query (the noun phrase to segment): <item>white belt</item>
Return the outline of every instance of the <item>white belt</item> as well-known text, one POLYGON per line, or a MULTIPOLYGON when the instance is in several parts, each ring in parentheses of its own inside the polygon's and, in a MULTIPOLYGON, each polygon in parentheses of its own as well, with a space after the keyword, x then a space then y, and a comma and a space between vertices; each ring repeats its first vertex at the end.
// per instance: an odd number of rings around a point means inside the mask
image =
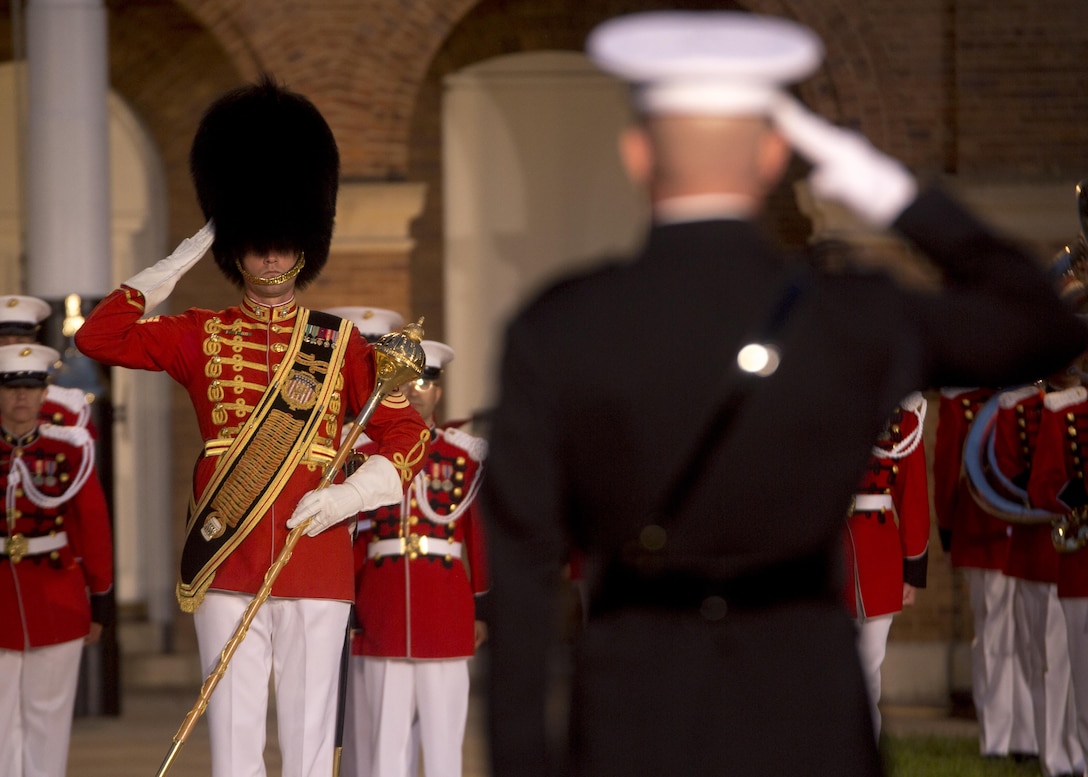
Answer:
POLYGON ((15 534, 12 538, 0 537, 0 554, 12 556, 14 561, 30 555, 39 555, 58 550, 68 545, 67 533, 62 531, 48 536, 25 537, 19 534, 15 534))
POLYGON ((461 554, 462 542, 451 542, 431 537, 413 535, 408 538, 387 539, 374 541, 368 544, 368 558, 374 558, 382 556, 417 555, 450 556, 459 558, 461 554))
POLYGON ((852 501, 851 512, 874 512, 893 509, 894 505, 891 495, 885 494, 855 494, 852 501))
POLYGON ((368 531, 372 528, 372 520, 368 518, 364 519, 358 519, 356 526, 356 534, 368 531))

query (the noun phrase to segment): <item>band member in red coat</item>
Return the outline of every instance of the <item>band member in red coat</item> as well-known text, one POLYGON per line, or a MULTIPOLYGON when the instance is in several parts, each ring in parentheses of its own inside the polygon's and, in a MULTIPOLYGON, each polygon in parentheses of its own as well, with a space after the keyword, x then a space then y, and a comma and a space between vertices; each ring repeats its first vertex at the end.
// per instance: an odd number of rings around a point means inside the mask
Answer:
POLYGON ((113 582, 111 531, 105 498, 94 467, 94 442, 85 429, 41 424, 38 417, 45 394, 48 371, 60 358, 56 350, 37 344, 0 346, 0 475, 6 496, 6 520, 0 528, 0 694, 0 774, 16 777, 61 777, 65 775, 82 645, 96 642, 111 618, 109 593, 113 582))
MULTIPOLYGON (((1060 610, 1056 613, 1048 609, 1046 630, 1066 637, 1068 648, 1068 676, 1072 682, 1071 693, 1063 698, 1060 692, 1060 675, 1051 686, 1056 694, 1053 700, 1048 699, 1048 710, 1055 729, 1054 737, 1061 736, 1068 767, 1066 774, 1084 774, 1088 740, 1088 632, 1088 565, 1078 542, 1074 538, 1067 544, 1061 541, 1056 593, 1060 610), (1076 741, 1070 743, 1070 732, 1075 733, 1076 741)), ((1060 516, 1083 516, 1088 503, 1084 489, 1085 463, 1088 452, 1088 391, 1081 385, 1048 394, 1045 399, 1028 488, 1032 505, 1060 516)), ((1051 768, 1043 760, 1044 771, 1059 773, 1060 763, 1051 768)), ((1056 666, 1047 666, 1047 673, 1061 671, 1061 663, 1056 661, 1056 666)))
MULTIPOLYGON (((1035 727, 1036 750, 1045 774, 1069 774, 1077 762, 1079 749, 1070 712, 1070 669, 1064 618, 1057 596, 1057 586, 1060 558, 1052 542, 1050 524, 1044 523, 1012 523, 1007 574, 1015 580, 1014 613, 1016 656, 1027 684, 1028 699, 1024 703, 1032 711, 1035 727)), ((1047 394, 1042 386, 1032 385, 1003 392, 999 395, 993 435, 993 465, 1004 480, 1016 489, 1014 496, 1028 493, 1039 436, 1047 394)), ((1065 388, 1077 384, 1077 377, 1065 373, 1052 377, 1048 382, 1055 397, 1065 388)))
MULTIPOLYGON (((33 343, 39 340, 41 325, 51 314, 50 306, 43 300, 35 297, 18 295, 0 296, 0 345, 28 343, 33 343)), ((95 429, 90 417, 91 413, 85 392, 77 388, 59 386, 51 383, 47 386, 41 412, 41 421, 56 425, 81 426, 86 428, 95 437, 95 429)))
MULTIPOLYGON (((340 769, 341 777, 367 777, 371 774, 373 722, 365 690, 364 661, 359 629, 353 627, 346 678, 342 678, 346 695, 342 736, 343 742, 340 769)), ((395 311, 368 306, 331 307, 324 311, 350 321, 368 342, 376 342, 381 336, 399 329, 404 325, 404 317, 395 311)), ((371 512, 357 514, 354 546, 356 575, 360 574, 367 559, 367 546, 370 540, 371 512)), ((346 465, 347 471, 353 471, 366 459, 367 453, 376 450, 374 442, 364 433, 357 440, 354 453, 346 465)), ((413 777, 418 774, 419 725, 415 717, 411 730, 409 767, 407 773, 413 777)))
POLYGON ((869 689, 875 733, 879 735, 882 721, 878 706, 881 693, 881 670, 893 616, 915 601, 915 590, 926 586, 930 516, 926 461, 922 437, 927 403, 919 392, 908 396, 896 409, 873 449, 869 464, 858 486, 844 536, 846 569, 844 594, 847 605, 858 626, 858 651, 869 689))
POLYGON ((203 116, 190 155, 196 190, 209 224, 162 261, 132 278, 98 304, 75 337, 85 355, 112 366, 165 371, 189 392, 205 447, 196 465, 178 588, 182 609, 193 611, 203 669, 209 674, 292 528, 308 521, 305 532, 237 650, 208 707, 213 776, 262 773, 269 677, 274 675, 283 774, 289 777, 327 777, 333 762, 340 658, 354 589, 351 534, 344 520, 360 511, 398 502, 423 462, 429 431, 401 393, 383 399, 366 426, 379 451, 343 482, 316 489, 340 441, 343 420, 360 412, 375 389, 376 365, 372 348, 348 321, 298 305, 294 293, 316 278, 329 255, 338 182, 338 152, 330 129, 312 102, 264 78, 259 84, 242 87, 218 99, 203 116), (220 311, 191 309, 177 315, 142 318, 169 294, 175 283, 210 247, 220 271, 244 292, 239 305, 220 311))
POLYGON ((482 522, 477 512, 476 494, 482 481, 486 442, 458 428, 437 426, 435 412, 441 393, 441 370, 453 357, 453 350, 441 342, 423 340, 427 368, 421 378, 404 388, 406 395, 432 427, 434 435, 427 461, 400 504, 372 512, 365 562, 358 577, 356 605, 360 632, 356 639, 356 650, 363 655, 364 681, 372 726, 372 777, 404 777, 412 762, 410 725, 417 716, 426 777, 460 777, 469 692, 468 662, 487 635, 482 600, 489 586, 482 522))
POLYGON ((1005 574, 1009 551, 1011 530, 1010 524, 985 511, 972 497, 963 469, 963 446, 978 409, 995 393, 988 388, 943 388, 941 392, 933 467, 934 506, 942 547, 950 556, 952 568, 961 570, 967 583, 973 623, 974 636, 971 645, 972 693, 979 724, 980 753, 987 756, 1005 756, 1011 753, 1026 753, 1035 751, 1034 725, 1028 705, 1016 703, 1016 688, 1024 685, 1021 669, 1015 658, 1013 615, 1014 580, 1005 574))

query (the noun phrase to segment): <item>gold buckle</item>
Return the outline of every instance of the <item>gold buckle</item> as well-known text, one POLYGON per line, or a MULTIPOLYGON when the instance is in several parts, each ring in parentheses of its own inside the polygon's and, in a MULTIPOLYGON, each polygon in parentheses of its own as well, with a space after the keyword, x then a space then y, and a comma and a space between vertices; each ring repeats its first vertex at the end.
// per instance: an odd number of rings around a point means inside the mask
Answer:
POLYGON ((412 561, 422 554, 426 555, 428 552, 429 538, 425 535, 421 536, 416 534, 411 534, 406 540, 402 540, 404 551, 412 561))
POLYGON ((12 563, 19 563, 27 554, 29 550, 29 539, 20 533, 16 533, 8 538, 6 543, 5 550, 12 563))

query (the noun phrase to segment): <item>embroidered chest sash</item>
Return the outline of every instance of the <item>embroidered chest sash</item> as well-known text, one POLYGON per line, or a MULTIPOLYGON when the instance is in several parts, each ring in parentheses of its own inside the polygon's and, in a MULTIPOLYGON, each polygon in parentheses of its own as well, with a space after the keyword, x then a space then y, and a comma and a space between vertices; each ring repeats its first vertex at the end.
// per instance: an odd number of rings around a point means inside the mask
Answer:
POLYGON ((176 595, 182 611, 195 612, 215 577, 216 570, 249 534, 279 496, 316 437, 337 382, 352 324, 335 316, 300 308, 293 335, 274 379, 228 449, 219 458, 213 476, 197 502, 190 507, 176 595))

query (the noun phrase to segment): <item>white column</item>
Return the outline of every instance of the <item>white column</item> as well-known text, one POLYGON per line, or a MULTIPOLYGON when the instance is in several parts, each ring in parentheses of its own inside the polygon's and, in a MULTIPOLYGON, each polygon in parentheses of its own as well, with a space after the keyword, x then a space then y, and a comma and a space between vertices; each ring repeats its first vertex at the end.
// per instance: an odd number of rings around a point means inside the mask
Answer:
POLYGON ((26 183, 28 268, 27 293, 57 301, 72 293, 91 298, 101 297, 110 287, 110 202, 108 117, 107 16, 101 0, 29 0, 26 17, 28 114, 26 183))

